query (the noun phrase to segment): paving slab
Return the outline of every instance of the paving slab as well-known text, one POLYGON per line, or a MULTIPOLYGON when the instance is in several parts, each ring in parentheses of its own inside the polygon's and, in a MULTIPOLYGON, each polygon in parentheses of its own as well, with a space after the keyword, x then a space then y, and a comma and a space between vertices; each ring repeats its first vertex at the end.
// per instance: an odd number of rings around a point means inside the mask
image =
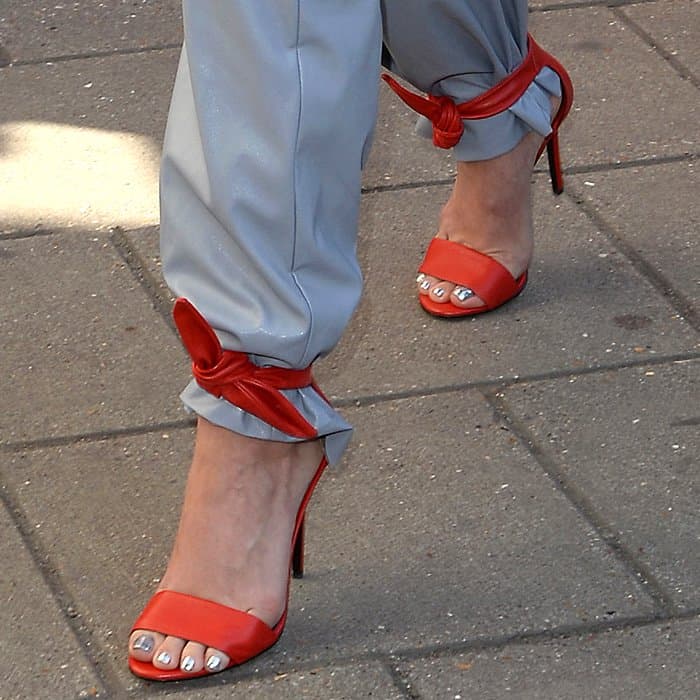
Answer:
POLYGON ((640 255, 682 295, 690 306, 700 306, 700 268, 698 264, 698 245, 697 232, 700 219, 700 203, 697 195, 700 189, 697 164, 691 161, 588 174, 570 178, 570 182, 576 189, 577 194, 589 201, 615 234, 621 238, 640 255), (654 196, 639 196, 640 191, 654 196))
POLYGON ((433 232, 440 208, 449 194, 449 186, 365 195, 363 202, 359 252, 366 281, 365 293, 357 313, 335 352, 318 365, 317 374, 323 388, 338 398, 402 391, 558 371, 575 371, 585 367, 639 360, 640 356, 684 352, 697 348, 698 336, 673 309, 566 197, 553 199, 544 178, 538 178, 536 190, 536 248, 528 286, 522 295, 498 311, 470 319, 451 321, 431 317, 420 308, 416 299, 415 271, 433 232))
POLYGON ((700 686, 700 672, 693 651, 700 642, 700 623, 697 618, 692 620, 527 644, 514 644, 498 649, 405 663, 400 669, 410 678, 411 687, 422 700, 458 700, 478 697, 482 700, 500 700, 505 697, 521 700, 578 700, 585 698, 592 700, 657 700, 662 697, 677 700, 696 700, 700 686))
POLYGON ((698 397, 700 393, 700 360, 674 363, 668 366, 644 367, 513 387, 504 392, 507 406, 556 464, 564 478, 586 496, 598 515, 626 546, 657 578, 678 609, 685 610, 700 607, 700 518, 697 507, 700 489, 697 461, 700 448, 698 397))
POLYGON ((102 686, 82 648, 66 621, 65 615, 57 604, 4 506, 0 504, 0 561, 4 562, 0 570, 0 645, 3 661, 0 677, 0 699, 5 700, 44 699, 92 697, 102 690, 102 686))
MULTIPOLYGON (((359 430, 344 465, 325 476, 309 513, 307 576, 293 583, 288 626, 279 644, 255 661, 227 674, 232 683, 258 673, 266 675, 294 670, 297 664, 328 664, 381 651, 428 648, 470 639, 653 614, 654 604, 503 425, 494 422, 492 411, 477 391, 430 398, 390 402, 347 413, 359 430), (458 414, 461 421, 444 421, 444 416, 458 414)), ((27 451, 8 456, 7 477, 71 598, 79 602, 81 620, 90 627, 104 658, 127 689, 137 683, 125 669, 123 646, 131 623, 152 591, 168 556, 190 454, 191 431, 182 430, 27 451), (69 500, 81 506, 63 514, 50 505, 69 500)))
MULTIPOLYGON (((616 616, 646 615, 650 603, 634 581, 503 425, 495 419, 491 408, 478 391, 463 391, 436 396, 384 402, 346 412, 357 431, 342 469, 331 473, 313 516, 317 524, 342 519, 343 528, 327 528, 318 554, 310 530, 310 571, 332 571, 339 583, 316 589, 317 574, 309 578, 310 595, 303 600, 308 619, 322 625, 325 611, 338 611, 337 619, 348 638, 340 642, 397 652, 562 625, 584 623, 616 616), (614 600, 622 604, 621 608, 606 605, 614 600)), ((331 630, 318 630, 322 640, 331 630)))
MULTIPOLYGON (((674 0, 673 2, 663 1, 630 5, 620 8, 621 12, 632 20, 651 36, 656 44, 693 73, 696 80, 700 78, 700 55, 697 50, 697 28, 700 24, 700 2, 696 0, 674 0)), ((693 89, 688 86, 689 92, 693 89)))
POLYGON ((175 530, 178 510, 184 488, 185 471, 191 451, 192 431, 184 430, 158 433, 147 438, 89 442, 7 455, 4 477, 16 492, 21 503, 32 504, 27 514, 42 542, 43 550, 60 577, 62 584, 76 605, 75 613, 96 642, 93 653, 100 653, 100 661, 115 665, 126 687, 138 684, 124 665, 125 643, 131 624, 152 591, 162 571, 175 530), (53 504, 61 502, 75 504, 74 508, 59 512, 53 504))
POLYGON ((137 2, 126 0, 113 0, 106 2, 87 0, 80 2, 48 3, 43 0, 4 0, 0 9, 0 45, 4 48, 8 60, 15 62, 39 61, 59 57, 109 51, 129 51, 182 42, 180 0, 152 0, 137 2))
POLYGON ((393 686, 392 678, 382 666, 372 663, 349 666, 334 666, 330 668, 321 667, 300 672, 284 672, 269 678, 258 680, 239 680, 233 683, 226 679, 226 674, 214 680, 179 685, 173 692, 158 693, 158 697, 165 697, 184 700, 213 700, 233 698, 244 698, 251 700, 297 700, 301 697, 305 700, 359 700, 366 698, 385 700, 402 700, 405 696, 393 686), (198 685, 206 686, 197 689, 198 685))
POLYGON ((179 51, 153 51, 146 55, 120 55, 42 65, 17 66, 2 70, 3 109, 0 119, 0 232, 27 229, 78 226, 97 229, 119 225, 133 228, 158 223, 158 171, 161 143, 179 51))
POLYGON ((698 149, 697 94, 669 63, 642 41, 635 32, 610 10, 604 7, 588 7, 578 9, 537 12, 531 15, 531 30, 539 42, 560 60, 571 74, 576 95, 574 107, 561 132, 563 167, 579 166, 685 154, 698 149))
POLYGON ((107 236, 77 231, 68 233, 0 241, 0 265, 4 297, 0 315, 0 327, 3 338, 3 365, 5 369, 0 377, 0 392, 8 399, 0 416, 0 442, 32 441, 61 436, 120 429, 186 418, 176 394, 188 379, 188 363, 177 339, 162 319, 110 243, 107 236))
POLYGON ((165 49, 138 55, 113 55, 81 59, 46 65, 13 66, 2 71, 4 102, 1 123, 21 121, 50 122, 98 129, 145 134, 159 141, 162 136, 179 56, 179 49, 165 49))

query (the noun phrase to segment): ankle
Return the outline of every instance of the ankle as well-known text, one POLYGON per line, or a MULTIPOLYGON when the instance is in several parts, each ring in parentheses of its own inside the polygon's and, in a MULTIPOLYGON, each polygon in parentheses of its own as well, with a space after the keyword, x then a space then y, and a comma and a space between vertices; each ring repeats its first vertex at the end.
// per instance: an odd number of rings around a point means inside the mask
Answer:
POLYGON ((314 451, 321 452, 320 441, 298 442, 286 442, 261 439, 244 435, 219 426, 199 417, 198 421, 195 448, 195 455, 202 453, 208 456, 228 456, 244 466, 256 466, 268 464, 291 467, 304 459, 307 453, 314 451))

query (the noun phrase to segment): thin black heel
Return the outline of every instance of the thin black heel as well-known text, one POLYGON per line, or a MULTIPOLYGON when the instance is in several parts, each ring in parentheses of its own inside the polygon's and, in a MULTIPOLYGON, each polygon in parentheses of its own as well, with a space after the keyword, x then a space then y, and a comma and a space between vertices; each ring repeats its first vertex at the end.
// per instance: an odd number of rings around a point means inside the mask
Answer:
POLYGON ((292 576, 297 579, 303 578, 304 570, 304 545, 305 523, 305 517, 302 517, 294 544, 292 560, 292 576))
POLYGON ((558 132, 554 131, 546 145, 552 186, 553 192, 557 195, 561 194, 564 189, 564 183, 561 165, 559 145, 558 132))

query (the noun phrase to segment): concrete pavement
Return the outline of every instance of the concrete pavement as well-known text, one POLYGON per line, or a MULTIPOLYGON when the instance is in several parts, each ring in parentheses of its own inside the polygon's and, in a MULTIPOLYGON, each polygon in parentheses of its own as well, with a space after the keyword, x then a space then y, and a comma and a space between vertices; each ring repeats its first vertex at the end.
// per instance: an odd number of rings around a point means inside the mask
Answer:
POLYGON ((176 398, 189 370, 169 317, 170 298, 160 278, 157 248, 157 160, 181 38, 177 0, 52 3, 6 0, 0 8, 0 253, 3 410, 0 414, 0 699, 200 698, 441 700, 515 698, 699 698, 700 560, 698 229, 700 4, 697 0, 532 2, 531 30, 570 70, 577 92, 575 110, 562 131, 566 192, 554 199, 542 169, 535 173, 537 246, 526 293, 498 312, 461 322, 442 322, 424 314, 413 299, 415 271, 450 188, 452 161, 412 134, 413 116, 384 89, 374 150, 365 175, 360 244, 367 293, 339 348, 316 368, 319 382, 358 429, 347 456, 322 482, 310 510, 307 577, 293 583, 288 626, 278 645, 247 665, 205 680, 161 686, 134 679, 126 669, 124 647, 128 630, 161 573, 170 546, 190 452, 192 425, 176 398))

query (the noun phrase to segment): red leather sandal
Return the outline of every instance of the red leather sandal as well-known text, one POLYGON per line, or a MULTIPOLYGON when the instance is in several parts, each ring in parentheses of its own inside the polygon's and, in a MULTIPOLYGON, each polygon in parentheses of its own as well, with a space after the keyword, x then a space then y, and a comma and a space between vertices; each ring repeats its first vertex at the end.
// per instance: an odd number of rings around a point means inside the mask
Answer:
MULTIPOLYGON (((279 390, 313 386, 320 392, 313 381, 310 368, 295 370, 273 367, 259 367, 250 362, 245 353, 223 350, 212 328, 189 301, 181 298, 176 301, 174 312, 175 321, 185 346, 192 358, 193 376, 201 387, 218 397, 222 397, 294 437, 312 439, 317 437, 316 431, 279 390)), ((213 671, 205 667, 198 673, 186 673, 179 668, 164 670, 129 656, 129 668, 135 675, 149 680, 166 681, 189 679, 209 675, 246 662, 275 644, 283 631, 287 615, 287 606, 278 622, 272 628, 253 615, 208 600, 164 589, 154 595, 134 624, 132 629, 150 630, 192 641, 221 650, 231 659, 227 667, 213 671)), ((296 517, 290 549, 290 568, 295 579, 303 576, 305 511, 314 489, 328 463, 324 456, 305 493, 296 517)))
MULTIPOLYGON (((573 86, 567 71, 555 58, 545 51, 528 34, 528 53, 520 66, 502 81, 476 98, 460 104, 445 96, 428 95, 427 98, 409 91, 388 75, 381 76, 407 105, 430 120, 433 126, 433 143, 440 148, 451 148, 458 143, 464 131, 463 120, 484 119, 497 115, 510 107, 522 96, 544 66, 551 68, 560 78, 562 90, 562 99, 551 125, 551 132, 544 140, 535 159, 536 164, 546 147, 554 194, 562 194, 564 187, 560 158, 558 130, 573 104, 573 86)), ((424 309, 434 315, 444 317, 470 316, 492 310, 512 299, 522 291, 527 281, 527 271, 515 280, 506 268, 492 258, 462 244, 443 239, 433 238, 418 272, 465 287, 485 301, 484 305, 473 308, 461 308, 449 302, 439 303, 432 300, 426 295, 419 295, 419 300, 424 309)))

